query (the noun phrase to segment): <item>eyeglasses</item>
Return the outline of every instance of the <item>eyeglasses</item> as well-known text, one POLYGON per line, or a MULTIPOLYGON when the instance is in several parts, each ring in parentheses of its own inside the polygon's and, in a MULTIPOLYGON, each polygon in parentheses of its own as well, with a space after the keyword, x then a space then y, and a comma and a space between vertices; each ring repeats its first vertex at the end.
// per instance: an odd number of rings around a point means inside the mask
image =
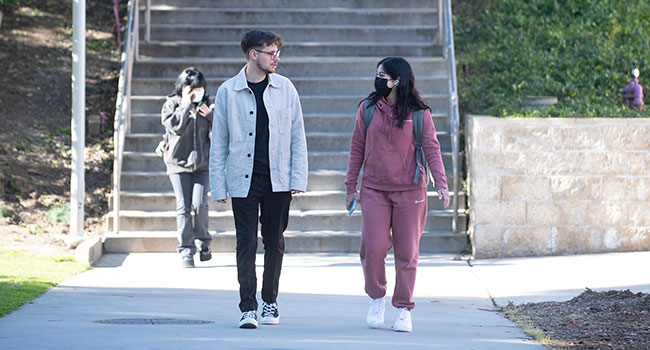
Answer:
POLYGON ((258 52, 266 53, 266 54, 270 55, 271 60, 272 59, 276 59, 280 57, 280 50, 272 52, 269 52, 257 49, 252 49, 258 52))

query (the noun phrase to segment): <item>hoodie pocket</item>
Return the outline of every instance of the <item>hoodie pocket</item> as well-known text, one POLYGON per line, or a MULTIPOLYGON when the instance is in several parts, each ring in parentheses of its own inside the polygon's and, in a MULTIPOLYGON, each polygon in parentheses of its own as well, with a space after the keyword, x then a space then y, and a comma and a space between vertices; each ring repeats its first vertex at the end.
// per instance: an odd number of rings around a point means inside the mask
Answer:
POLYGON ((388 151, 370 150, 364 166, 364 176, 373 181, 385 184, 402 184, 406 175, 406 171, 405 158, 401 153, 388 151))

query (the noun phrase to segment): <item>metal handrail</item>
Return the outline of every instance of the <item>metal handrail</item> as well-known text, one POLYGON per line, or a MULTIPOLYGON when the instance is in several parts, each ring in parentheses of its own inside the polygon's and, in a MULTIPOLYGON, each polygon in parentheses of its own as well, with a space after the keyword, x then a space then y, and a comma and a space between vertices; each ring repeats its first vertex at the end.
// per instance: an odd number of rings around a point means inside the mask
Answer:
POLYGON ((121 174, 122 170, 124 146, 125 138, 130 126, 131 106, 131 78, 134 59, 135 61, 138 42, 138 29, 137 25, 138 9, 138 0, 130 0, 128 4, 128 12, 124 45, 124 49, 121 56, 122 67, 120 72, 114 122, 114 156, 113 179, 113 233, 119 233, 120 227, 120 206, 121 174))
POLYGON ((452 206, 454 211, 453 216, 452 229, 453 233, 458 233, 458 222, 459 196, 458 191, 460 174, 459 145, 459 117, 457 87, 455 61, 453 31, 453 25, 451 15, 451 0, 444 0, 445 4, 443 11, 443 25, 445 33, 444 38, 443 54, 448 63, 448 72, 449 76, 448 83, 449 109, 449 115, 452 146, 453 185, 453 193, 452 206))

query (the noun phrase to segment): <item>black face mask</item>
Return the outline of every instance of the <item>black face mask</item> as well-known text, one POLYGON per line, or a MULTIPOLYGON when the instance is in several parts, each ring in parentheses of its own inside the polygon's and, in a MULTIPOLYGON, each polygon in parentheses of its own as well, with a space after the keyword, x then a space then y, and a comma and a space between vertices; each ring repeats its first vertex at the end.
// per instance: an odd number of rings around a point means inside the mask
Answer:
POLYGON ((387 86, 388 79, 376 77, 375 79, 374 86, 377 93, 381 96, 386 97, 391 93, 392 89, 387 86))

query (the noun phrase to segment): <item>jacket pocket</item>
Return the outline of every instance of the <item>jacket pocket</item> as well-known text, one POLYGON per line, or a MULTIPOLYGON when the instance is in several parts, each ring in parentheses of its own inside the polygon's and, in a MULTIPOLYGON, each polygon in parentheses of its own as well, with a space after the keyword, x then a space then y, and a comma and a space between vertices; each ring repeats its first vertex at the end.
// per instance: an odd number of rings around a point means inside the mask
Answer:
POLYGON ((277 123, 279 134, 284 135, 291 132, 291 108, 286 108, 282 109, 277 110, 277 123))

